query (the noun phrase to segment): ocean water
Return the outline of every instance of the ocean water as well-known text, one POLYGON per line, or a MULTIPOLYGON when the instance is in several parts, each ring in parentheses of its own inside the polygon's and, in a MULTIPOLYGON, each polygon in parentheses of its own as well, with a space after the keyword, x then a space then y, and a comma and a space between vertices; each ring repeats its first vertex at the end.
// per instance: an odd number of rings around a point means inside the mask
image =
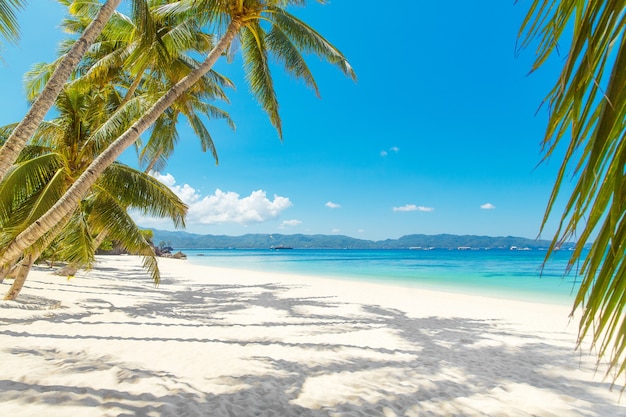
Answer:
POLYGON ((571 251, 559 251, 542 267, 546 251, 474 250, 318 250, 308 249, 270 250, 245 250, 237 249, 219 250, 183 249, 190 263, 201 265, 320 276, 357 281, 366 281, 452 292, 485 295, 519 300, 566 304, 571 304, 579 287, 581 278, 577 273, 576 268, 566 275, 566 267, 571 251))

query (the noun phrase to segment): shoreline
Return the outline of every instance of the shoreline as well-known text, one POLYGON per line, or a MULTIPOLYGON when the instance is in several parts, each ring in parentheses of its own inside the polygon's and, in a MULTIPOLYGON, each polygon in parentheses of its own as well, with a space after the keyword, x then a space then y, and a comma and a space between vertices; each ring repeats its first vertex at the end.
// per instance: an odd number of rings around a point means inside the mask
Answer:
MULTIPOLYGON (((99 257, 94 271, 79 273, 69 281, 38 268, 27 281, 19 303, 0 302, 0 350, 6 359, 0 364, 0 411, 8 415, 133 415, 246 416, 263 415, 290 416, 446 416, 538 415, 579 416, 626 414, 626 405, 619 403, 619 387, 610 392, 610 381, 602 381, 602 369, 595 373, 594 357, 574 351, 577 323, 568 319, 569 307, 385 285, 298 275, 201 266, 183 260, 161 259, 162 284, 156 289, 135 256, 99 257)), ((0 291, 8 289, 6 280, 0 291)))
MULTIPOLYGON (((368 283, 382 285, 386 287, 395 287, 400 290, 412 289, 431 291, 438 293, 448 293, 493 298, 503 298, 514 301, 566 306, 571 309, 573 305, 575 296, 575 285, 571 282, 567 282, 573 277, 564 275, 559 278, 564 289, 556 293, 552 287, 544 291, 532 287, 536 283, 527 288, 506 286, 496 282, 476 282, 474 277, 464 282, 449 278, 449 276, 421 276, 415 277, 378 274, 374 273, 366 274, 350 271, 316 271, 312 272, 286 268, 274 265, 252 264, 252 266, 225 267, 218 264, 210 265, 202 261, 212 256, 198 255, 193 253, 187 253, 187 260, 191 265, 206 266, 212 268, 222 268, 248 272, 253 274, 259 272, 306 277, 314 280, 319 278, 335 280, 344 282, 349 281, 360 284, 368 283)), ((531 281, 536 279, 545 280, 550 278, 538 277, 530 277, 531 281)), ((243 265, 250 265, 244 261, 243 265)))

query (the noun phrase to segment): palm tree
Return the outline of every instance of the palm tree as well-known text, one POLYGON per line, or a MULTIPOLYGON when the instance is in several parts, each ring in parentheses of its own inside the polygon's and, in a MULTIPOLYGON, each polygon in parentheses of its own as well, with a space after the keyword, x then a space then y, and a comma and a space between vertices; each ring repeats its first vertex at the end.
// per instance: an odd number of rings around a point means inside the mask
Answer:
MULTIPOLYGON (((3 178, 16 160, 29 139, 48 111, 54 104, 56 98, 61 91, 64 84, 88 48, 100 33, 104 26, 122 0, 108 0, 100 7, 97 15, 68 52, 59 62, 54 72, 46 84, 45 88, 33 103, 24 118, 14 130, 0 149, 0 180, 3 178)), ((85 7, 80 1, 72 5, 69 0, 62 0, 65 5, 78 9, 85 7)))
POLYGON ((576 238, 577 242, 569 263, 570 268, 582 259, 583 281, 575 299, 572 314, 579 309, 583 310, 579 325, 578 347, 590 334, 592 347, 596 348, 599 360, 606 355, 610 356, 609 372, 613 371, 614 380, 626 373, 626 322, 625 315, 626 297, 626 172, 626 5, 626 1, 613 1, 535 0, 520 31, 521 46, 526 47, 539 37, 538 55, 532 70, 541 66, 556 49, 561 39, 571 34, 571 39, 565 39, 569 49, 558 81, 546 99, 550 109, 550 115, 543 143, 546 159, 563 146, 566 150, 544 217, 542 230, 553 211, 562 186, 571 171, 575 176, 576 184, 561 215, 559 228, 553 239, 548 256, 565 241, 576 238), (591 248, 585 253, 585 245, 591 241, 591 248))
MULTIPOLYGON (((155 31, 159 33, 159 41, 146 42, 145 30, 129 27, 130 19, 116 12, 103 32, 101 39, 93 44, 92 49, 77 68, 71 81, 57 100, 56 109, 62 114, 52 122, 44 122, 36 135, 37 140, 28 149, 26 157, 39 158, 31 149, 48 149, 61 146, 65 172, 77 173, 66 177, 65 185, 69 185, 110 141, 126 129, 133 120, 146 110, 145 106, 160 86, 167 86, 188 72, 192 62, 176 49, 206 49, 207 36, 201 33, 190 32, 181 33, 180 24, 167 27, 154 21, 155 31), (133 74, 126 71, 123 65, 127 61, 155 62, 167 70, 159 70, 158 65, 143 65, 143 69, 150 69, 151 78, 142 77, 139 73, 138 82, 132 80, 133 74)), ((109 204, 116 200, 109 198, 102 202, 100 199, 83 198, 77 210, 63 220, 69 224, 64 228, 56 227, 66 242, 70 235, 70 251, 62 251, 59 254, 78 267, 81 263, 88 265, 98 244, 105 235, 114 238, 130 251, 149 255, 145 259, 146 265, 152 271, 155 282, 158 282, 158 269, 155 262, 153 248, 142 240, 139 231, 121 207, 109 204), (115 218, 128 226, 114 230, 109 227, 88 227, 87 218, 93 222, 93 216, 84 215, 86 201, 97 201, 90 205, 96 208, 87 211, 98 212, 101 207, 108 207, 109 214, 102 213, 97 218, 115 218), (124 239, 120 238, 119 230, 127 231, 124 239), (143 242, 143 247, 138 247, 136 242, 143 242)), ((210 117, 224 117, 232 124, 228 114, 205 102, 217 98, 225 98, 222 87, 232 83, 218 74, 211 72, 177 101, 183 110, 177 110, 191 120, 205 146, 208 135, 208 144, 213 147, 207 130, 197 113, 199 110, 210 117)), ((26 75, 28 99, 35 98, 54 68, 54 64, 40 64, 26 75)), ((104 177, 99 179, 94 188, 99 189, 99 184, 112 175, 106 173, 114 169, 114 177, 126 179, 127 184, 120 184, 116 187, 122 191, 133 190, 134 196, 146 196, 145 190, 129 187, 129 175, 120 175, 119 164, 114 164, 105 171, 104 177)), ((63 22, 64 27, 80 31, 90 10, 63 22)), ((29 256, 23 262, 36 259, 55 233, 48 233, 48 239, 27 249, 29 256)), ((176 119, 165 113, 162 118, 167 118, 171 128, 151 136, 166 140, 168 134, 176 132, 176 119)), ((13 220, 20 219, 17 227, 15 225, 5 224, 7 230, 20 231, 33 220, 32 216, 22 217, 12 216, 13 220)), ((6 298, 15 299, 25 279, 21 273, 6 298)), ((4 233, 6 243, 15 236, 15 233, 4 233)), ((124 208, 138 208, 131 200, 124 208)), ((54 186, 43 181, 47 189, 56 189, 54 186)), ((31 171, 38 172, 43 169, 30 166, 31 171)), ((148 200, 142 203, 154 211, 148 200)), ((17 177, 17 168, 8 177, 17 177)), ((158 182, 145 174, 142 175, 161 186, 158 182)), ((52 167, 48 170, 53 173, 56 167, 52 167)), ((157 189, 152 194, 165 191, 157 189)), ((160 202, 166 206, 170 201, 160 202)), ((29 270, 21 267, 20 272, 29 270)), ((102 196, 102 190, 96 194, 102 196)))
MULTIPOLYGON (((18 296, 25 281, 31 266, 53 240, 60 249, 56 254, 57 260, 67 262, 75 268, 83 267, 90 268, 94 262, 95 250, 99 247, 98 237, 105 235, 117 241, 123 249, 132 254, 143 255, 144 266, 151 274, 156 285, 160 282, 160 275, 154 249, 144 238, 139 228, 128 214, 127 209, 135 209, 152 216, 171 218, 177 228, 183 226, 187 207, 169 188, 149 175, 119 163, 114 163, 97 182, 92 192, 83 200, 76 211, 58 224, 54 230, 34 244, 26 251, 18 269, 16 278, 4 299, 13 300, 18 296)), ((21 211, 34 211, 47 200, 46 184, 41 184, 41 190, 11 212, 17 218, 21 211)), ((33 163, 18 164, 8 177, 10 183, 16 183, 14 176, 27 178, 32 171, 33 163)), ((44 159, 39 158, 37 169, 43 172, 49 171, 50 177, 57 177, 60 170, 68 167, 56 168, 54 163, 46 165, 44 159)), ((16 189, 0 185, 0 200, 7 206, 16 189)), ((15 226, 15 220, 12 222, 5 219, 4 225, 10 230, 15 226)), ((53 151, 56 157, 60 156, 57 152, 53 151)))
POLYGON ((26 2, 22 0, 0 0, 0 36, 6 39, 10 42, 15 42, 19 37, 19 26, 17 20, 16 11, 23 8, 26 2))
POLYGON ((106 168, 112 164, 122 152, 136 141, 141 133, 148 129, 168 107, 175 103, 177 99, 211 69, 220 56, 224 54, 238 34, 241 40, 247 78, 253 94, 264 108, 282 139, 282 132, 276 97, 269 68, 269 56, 270 52, 283 63, 286 70, 316 89, 315 83, 300 52, 315 53, 341 68, 346 75, 355 78, 354 72, 345 57, 316 31, 286 11, 286 6, 306 4, 304 0, 234 0, 212 1, 187 0, 159 7, 158 11, 167 16, 195 16, 215 26, 223 35, 199 67, 195 69, 169 89, 147 112, 95 159, 58 202, 20 234, 2 251, 0 266, 10 264, 25 249, 57 224, 63 217, 72 212, 106 168), (267 31, 261 21, 271 25, 271 29, 267 31))
MULTIPOLYGON (((143 94, 155 95, 168 89, 200 64, 186 51, 192 51, 196 54, 206 54, 213 45, 213 36, 202 31, 193 15, 180 18, 157 15, 150 10, 142 12, 139 22, 117 12, 111 19, 101 38, 93 46, 77 70, 80 77, 76 82, 83 83, 88 89, 91 84, 117 83, 120 94, 120 106, 129 102, 139 88, 143 94)), ((179 116, 184 116, 200 141, 203 151, 210 151, 217 163, 217 153, 211 136, 200 116, 204 115, 209 119, 224 118, 233 129, 234 125, 228 114, 209 103, 217 99, 228 101, 224 88, 233 86, 231 81, 215 71, 209 71, 178 99, 156 122, 148 139, 140 153, 141 162, 147 166, 146 171, 163 168, 178 139, 177 129, 179 116)), ((87 15, 69 17, 62 25, 79 31, 90 22, 87 15)), ((35 77, 43 80, 47 79, 47 72, 43 71, 35 77)), ((164 2, 149 0, 150 4, 159 5, 164 2)), ((41 82, 32 84, 37 87, 41 82)))
MULTIPOLYGON (((93 133, 103 121, 107 121, 110 88, 106 87, 100 90, 93 89, 88 95, 79 89, 67 89, 59 95, 56 107, 60 114, 56 119, 41 124, 29 146, 25 148, 19 161, 0 184, 0 223, 2 230, 0 241, 8 241, 50 207, 94 158, 93 133)), ((185 205, 169 188, 148 175, 119 163, 113 163, 100 177, 87 196, 73 212, 68 214, 55 229, 26 249, 17 277, 5 299, 15 299, 20 291, 30 267, 50 242, 55 239, 62 242, 60 256, 72 264, 90 267, 97 247, 94 243, 94 236, 104 233, 118 240, 129 252, 144 255, 144 264, 151 273, 155 282, 159 282, 159 272, 153 248, 145 241, 138 227, 127 214, 127 208, 134 208, 154 216, 171 218, 176 226, 184 226, 185 205)), ((15 126, 7 126, 0 131, 10 130, 15 126)))

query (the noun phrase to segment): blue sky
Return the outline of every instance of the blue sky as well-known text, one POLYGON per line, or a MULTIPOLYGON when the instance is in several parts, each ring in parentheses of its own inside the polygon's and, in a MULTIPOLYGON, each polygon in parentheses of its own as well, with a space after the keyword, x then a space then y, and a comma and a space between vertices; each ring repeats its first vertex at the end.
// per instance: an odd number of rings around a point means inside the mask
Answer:
MULTIPOLYGON (((166 170, 157 174, 191 205, 186 227, 189 232, 218 234, 273 233, 340 234, 375 240, 415 233, 434 234, 444 233, 536 237, 560 161, 556 158, 541 165, 541 143, 548 112, 538 108, 557 77, 561 58, 555 57, 537 72, 528 75, 535 54, 531 48, 516 55, 517 33, 529 2, 404 2, 386 9, 375 1, 350 2, 337 0, 323 6, 316 3, 293 12, 324 35, 347 56, 359 77, 356 83, 344 77, 339 70, 313 56, 309 60, 321 92, 322 99, 276 67, 273 71, 281 109, 284 137, 282 142, 246 89, 240 60, 219 63, 217 69, 234 81, 238 89, 229 92, 231 103, 216 103, 232 116, 238 128, 233 132, 222 120, 208 123, 219 154, 219 166, 209 154, 201 153, 198 141, 186 127, 182 129, 181 141, 166 170)), ((21 80, 24 72, 35 62, 52 60, 62 35, 57 27, 64 11, 52 0, 36 0, 21 15, 23 37, 17 47, 3 46, 1 124, 20 121, 27 109, 21 80)), ((171 230, 169 222, 137 218, 141 225, 171 230)), ((555 229, 555 217, 541 237, 550 238, 555 229)), ((133 151, 122 156, 124 162, 136 165, 133 151)))

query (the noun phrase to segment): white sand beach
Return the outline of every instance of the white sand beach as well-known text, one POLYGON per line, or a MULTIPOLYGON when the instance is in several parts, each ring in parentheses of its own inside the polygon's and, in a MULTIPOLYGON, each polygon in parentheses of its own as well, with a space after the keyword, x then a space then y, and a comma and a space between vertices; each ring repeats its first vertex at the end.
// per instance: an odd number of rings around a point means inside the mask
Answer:
MULTIPOLYGON (((531 303, 340 280, 195 266, 183 260, 161 259, 162 283, 155 289, 136 256, 100 257, 94 270, 80 273, 69 281, 40 267, 34 270, 17 302, 0 301, 0 416, 195 416, 232 417, 269 416, 626 416, 626 398, 620 402, 619 388, 609 391, 610 382, 594 371, 594 357, 575 351, 576 323, 568 320, 568 306, 531 303)), ((9 281, 0 285, 3 295, 8 288, 9 281)))

